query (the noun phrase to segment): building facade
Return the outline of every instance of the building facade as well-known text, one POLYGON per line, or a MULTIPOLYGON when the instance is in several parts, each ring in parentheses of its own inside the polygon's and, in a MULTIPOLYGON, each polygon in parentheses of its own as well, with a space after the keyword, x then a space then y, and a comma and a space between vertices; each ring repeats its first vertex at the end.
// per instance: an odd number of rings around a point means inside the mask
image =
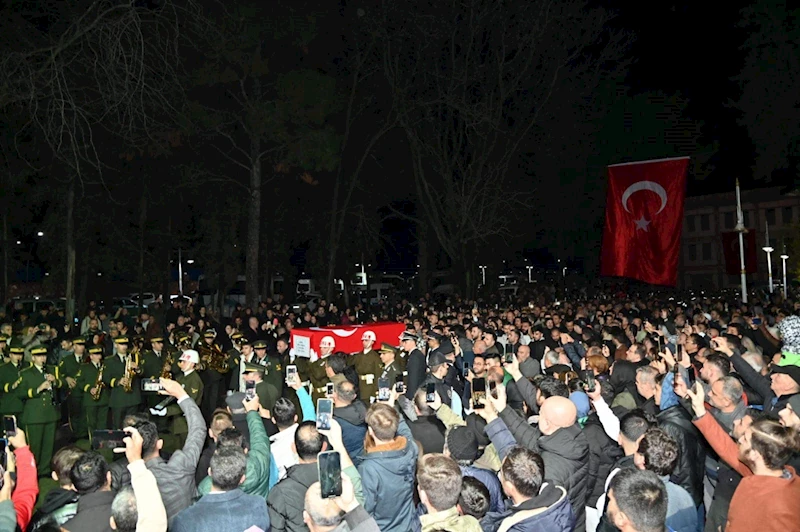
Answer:
MULTIPOLYGON (((686 198, 685 203, 680 262, 678 271, 679 287, 689 289, 716 289, 740 286, 740 276, 727 274, 723 244, 723 233, 733 231, 737 221, 735 189, 728 192, 686 198)), ((772 254, 772 268, 775 281, 780 281, 782 277, 781 255, 785 245, 789 245, 790 236, 800 221, 800 194, 794 192, 784 193, 782 187, 771 187, 740 192, 745 228, 756 233, 757 259, 757 273, 748 273, 749 287, 765 287, 768 283, 767 255, 762 249, 766 244, 766 227, 768 223, 770 244, 775 250, 772 254)))

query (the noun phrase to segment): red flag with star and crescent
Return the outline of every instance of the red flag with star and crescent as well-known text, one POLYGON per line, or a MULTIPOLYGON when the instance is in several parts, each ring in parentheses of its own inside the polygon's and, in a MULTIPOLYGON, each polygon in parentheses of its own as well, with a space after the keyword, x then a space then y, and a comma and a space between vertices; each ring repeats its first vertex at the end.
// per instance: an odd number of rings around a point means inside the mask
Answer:
POLYGON ((609 180, 601 258, 601 275, 626 277, 653 284, 675 286, 677 282, 677 270, 679 258, 683 213, 689 157, 683 157, 614 165, 608 166, 609 180))

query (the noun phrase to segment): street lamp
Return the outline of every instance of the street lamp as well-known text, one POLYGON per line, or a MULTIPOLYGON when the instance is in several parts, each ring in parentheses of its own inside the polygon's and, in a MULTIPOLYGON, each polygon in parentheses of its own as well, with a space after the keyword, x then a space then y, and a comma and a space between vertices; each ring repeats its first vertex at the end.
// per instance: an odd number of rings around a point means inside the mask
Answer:
POLYGON ((769 289, 771 295, 773 292, 773 277, 772 270, 771 253, 775 250, 770 245, 768 226, 768 222, 766 222, 765 229, 766 229, 765 240, 766 245, 762 249, 767 255, 768 269, 769 289))
POLYGON ((526 268, 528 272, 528 282, 531 283, 532 283, 532 272, 533 266, 529 265, 527 265, 526 268))
POLYGON ((185 262, 190 265, 195 263, 194 259, 189 259, 185 262))
POLYGON ((40 230, 37 234, 38 237, 43 237, 44 235, 45 234, 41 231, 40 230))
POLYGON ((789 257, 787 253, 786 254, 785 243, 783 253, 779 256, 782 260, 783 287, 784 299, 788 299, 787 275, 787 260, 789 257))
POLYGON ((485 286, 486 282, 485 277, 485 273, 487 266, 483 265, 480 265, 479 268, 481 269, 482 279, 482 286, 485 286))

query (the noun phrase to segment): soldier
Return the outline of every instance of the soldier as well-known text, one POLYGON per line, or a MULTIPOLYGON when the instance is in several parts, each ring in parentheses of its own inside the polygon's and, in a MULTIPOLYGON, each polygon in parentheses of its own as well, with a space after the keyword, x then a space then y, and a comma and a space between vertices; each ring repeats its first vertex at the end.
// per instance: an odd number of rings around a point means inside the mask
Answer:
POLYGON ((407 385, 406 396, 408 399, 413 401, 414 395, 425 379, 427 371, 427 367, 425 355, 417 348, 417 335, 410 331, 405 331, 399 336, 401 347, 407 355, 407 364, 404 373, 407 385))
MULTIPOLYGON (((204 393, 204 385, 202 379, 195 370, 196 366, 199 362, 200 358, 198 352, 192 349, 188 349, 182 353, 179 359, 178 364, 180 372, 175 380, 183 386, 185 391, 196 404, 201 404, 204 393)), ((179 405, 174 403, 168 406, 166 410, 162 410, 171 420, 171 432, 179 439, 179 444, 178 448, 182 448, 185 442, 188 432, 188 424, 179 405)))
POLYGON ((259 398, 260 404, 266 409, 271 411, 275 403, 280 396, 280 390, 276 388, 271 384, 264 381, 265 369, 262 365, 251 363, 246 363, 244 377, 247 382, 256 382, 255 390, 259 398))
POLYGON ((55 393, 62 383, 58 375, 58 367, 48 370, 45 366, 48 354, 46 347, 35 347, 30 350, 33 364, 20 372, 20 382, 15 391, 24 402, 20 423, 24 428, 31 451, 35 457, 39 476, 49 475, 57 425, 59 418, 59 412, 56 406, 55 393))
POLYGON ((252 346, 244 335, 239 341, 241 349, 241 353, 238 365, 233 368, 231 377, 230 386, 230 390, 244 392, 244 369, 246 364, 254 355, 252 346))
POLYGON ((399 349, 383 342, 379 354, 383 366, 380 378, 388 380, 390 388, 393 388, 396 382, 398 376, 402 376, 402 372, 396 359, 399 353, 399 349))
POLYGON ((233 346, 227 352, 229 358, 228 362, 229 362, 231 376, 228 382, 228 389, 230 390, 239 391, 238 381, 243 369, 243 361, 242 346, 244 335, 238 331, 231 333, 230 338, 233 346))
POLYGON ((3 359, 7 359, 9 356, 9 346, 8 348, 9 337, 4 334, 0 334, 0 355, 3 359))
POLYGON ((348 357, 347 363, 354 368, 359 376, 360 384, 359 388, 362 401, 366 404, 370 403, 372 398, 377 397, 378 384, 377 379, 381 372, 382 366, 380 357, 373 347, 376 340, 375 332, 367 330, 362 334, 362 351, 348 357))
POLYGON ((106 359, 103 381, 111 390, 109 404, 112 415, 112 424, 114 429, 121 429, 123 420, 126 415, 136 413, 139 409, 141 401, 141 394, 139 382, 139 377, 141 370, 138 365, 139 360, 129 359, 128 349, 129 341, 127 337, 119 337, 115 339, 117 354, 106 359), (126 365, 129 365, 130 372, 126 374, 126 365))
POLYGON ((326 336, 321 339, 319 347, 319 360, 308 364, 308 374, 311 387, 312 398, 315 403, 318 399, 326 397, 326 384, 330 381, 326 369, 326 360, 329 355, 332 354, 335 348, 335 342, 333 336, 326 336))
POLYGON ((0 414, 5 415, 15 415, 19 420, 23 409, 23 403, 16 391, 20 382, 20 371, 28 365, 22 362, 24 355, 24 348, 20 346, 13 346, 9 348, 9 362, 0 366, 0 389, 3 393, 0 396, 0 414))
POLYGON ((82 391, 82 407, 86 430, 85 434, 80 435, 92 434, 94 430, 102 430, 107 428, 108 418, 110 393, 108 387, 103 381, 104 366, 103 359, 103 348, 99 346, 91 346, 89 350, 89 361, 81 365, 76 387, 82 391))
MULTIPOLYGON (((164 349, 164 338, 159 336, 151 338, 151 348, 143 352, 142 359, 142 378, 158 378, 163 376, 169 378, 172 371, 175 358, 164 349), (165 372, 165 363, 167 367, 165 372)), ((156 403, 161 402, 157 399, 156 403)))
POLYGON ((217 359, 218 364, 223 363, 223 353, 221 347, 214 343, 217 335, 216 331, 209 329, 204 332, 202 343, 199 348, 200 358, 205 366, 202 372, 201 376, 204 386, 203 402, 200 406, 205 419, 211 419, 213 412, 219 403, 222 387, 225 372, 221 372, 211 366, 212 359, 217 359))
POLYGON ((74 436, 81 437, 87 433, 85 422, 85 416, 81 411, 83 399, 83 392, 81 388, 77 386, 77 382, 82 365, 86 348, 86 341, 84 337, 79 337, 72 340, 73 352, 65 356, 58 364, 61 378, 66 382, 66 390, 68 394, 66 399, 69 424, 74 436))
POLYGON ((254 354, 248 362, 260 365, 264 367, 264 380, 279 392, 282 390, 284 380, 282 372, 282 366, 280 360, 277 360, 267 354, 267 342, 263 340, 258 340, 253 343, 254 354))

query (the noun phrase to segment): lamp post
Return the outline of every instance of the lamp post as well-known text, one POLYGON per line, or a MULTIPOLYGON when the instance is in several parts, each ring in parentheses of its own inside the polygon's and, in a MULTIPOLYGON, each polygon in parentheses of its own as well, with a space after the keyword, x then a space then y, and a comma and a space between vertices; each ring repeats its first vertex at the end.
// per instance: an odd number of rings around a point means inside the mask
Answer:
POLYGON ((787 275, 787 260, 789 257, 786 252, 785 243, 784 245, 783 253, 779 256, 782 260, 783 287, 784 300, 788 298, 787 275))
POLYGON ((532 272, 533 266, 529 265, 526 266, 528 273, 528 282, 531 283, 532 283, 532 272))
POLYGON ((748 300, 747 295, 746 271, 743 236, 747 231, 744 225, 743 214, 741 206, 741 198, 739 181, 737 177, 736 182, 737 223, 734 230, 734 231, 738 233, 740 264, 741 286, 741 298, 743 303, 747 303, 748 300))
POLYGON ((485 275, 485 273, 487 266, 484 265, 480 265, 479 268, 481 269, 482 281, 482 286, 485 286, 486 282, 485 275))
POLYGON ((770 245, 768 226, 768 222, 766 222, 765 229, 765 245, 762 249, 767 255, 768 268, 769 290, 771 295, 773 292, 773 278, 772 269, 771 254, 774 250, 770 245))

